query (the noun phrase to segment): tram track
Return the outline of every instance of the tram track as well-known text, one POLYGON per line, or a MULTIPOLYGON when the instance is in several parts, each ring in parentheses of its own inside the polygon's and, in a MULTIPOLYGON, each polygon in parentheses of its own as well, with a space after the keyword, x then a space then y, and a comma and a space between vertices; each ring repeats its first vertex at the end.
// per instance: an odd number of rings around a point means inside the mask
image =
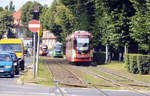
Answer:
MULTIPOLYGON (((68 68, 68 69, 64 67, 61 65, 59 66, 61 66, 66 70, 70 72, 76 76, 89 87, 97 90, 97 92, 100 92, 98 93, 102 95, 100 96, 109 96, 107 94, 100 90, 96 87, 92 85, 87 81, 80 78, 77 74, 70 70, 70 68, 68 68)), ((65 65, 66 65, 66 64, 65 63, 65 65)))
POLYGON ((129 85, 121 84, 120 82, 110 79, 99 74, 91 71, 87 71, 83 70, 80 68, 80 71, 86 74, 88 73, 89 74, 93 74, 93 76, 97 76, 99 78, 109 82, 115 85, 116 86, 126 88, 128 90, 138 93, 139 95, 146 96, 150 96, 146 94, 145 93, 140 91, 136 88, 133 88, 133 87, 129 85))
MULTIPOLYGON (((56 85, 56 91, 58 89, 59 92, 61 96, 67 96, 65 94, 59 85, 59 81, 57 80, 56 79, 53 74, 53 73, 48 65, 47 66, 48 70, 51 75, 53 81, 56 85)), ((56 95, 57 96, 58 93, 55 93, 56 95)))
MULTIPOLYGON (((76 87, 91 88, 96 89, 101 95, 99 96, 109 96, 101 90, 100 90, 98 86, 93 83, 95 82, 90 82, 85 79, 81 78, 80 73, 83 74, 92 75, 90 76, 96 77, 105 81, 105 82, 109 82, 108 84, 110 83, 118 88, 129 90, 138 94, 141 96, 150 96, 146 94, 145 95, 144 91, 139 90, 136 86, 126 84, 126 82, 123 82, 128 80, 138 83, 140 82, 130 79, 127 77, 121 75, 117 75, 117 74, 112 72, 108 72, 105 70, 95 67, 88 67, 76 66, 68 64, 65 60, 54 60, 53 64, 49 64, 46 66, 50 67, 52 67, 48 69, 52 72, 49 74, 53 74, 53 77, 55 77, 54 82, 58 81, 57 82, 58 84, 57 86, 63 85, 76 87), (73 74, 70 76, 68 75, 65 73, 67 76, 67 78, 66 79, 64 80, 60 80, 58 79, 56 74, 58 74, 53 71, 56 70, 65 70, 60 72, 56 71, 59 73, 63 73, 66 72, 69 74, 73 74), (72 77, 70 78, 74 77, 76 78, 81 82, 83 82, 81 83, 85 85, 83 86, 79 86, 79 85, 74 83, 74 81, 73 83, 72 80, 73 79, 68 79, 68 77, 72 77), (115 76, 119 78, 125 79, 127 80, 120 80, 120 81, 109 78, 107 77, 109 76, 100 75, 103 74, 112 75, 114 78, 115 76), (67 83, 66 82, 66 81, 65 80, 67 80, 72 83, 71 84, 67 83), (57 68, 59 69, 54 69, 57 68), (102 74, 99 74, 100 73, 102 74)), ((145 82, 141 82, 142 85, 147 84, 145 82)), ((63 96, 67 96, 65 95, 60 95, 63 96)), ((146 85, 144 86, 147 87, 146 85)), ((142 87, 141 85, 140 87, 142 87)), ((59 75, 60 77, 60 74, 59 75)), ((61 94, 61 91, 60 92, 61 94)))
POLYGON ((150 83, 144 82, 145 81, 136 80, 132 78, 127 78, 129 77, 118 74, 114 73, 115 72, 106 71, 106 69, 100 67, 96 69, 99 69, 97 70, 103 73, 109 74, 114 76, 126 79, 131 81, 136 82, 140 84, 142 84, 148 87, 150 87, 150 83))
MULTIPOLYGON (((97 88, 93 86, 88 82, 82 79, 75 73, 69 69, 68 68, 67 66, 69 65, 65 66, 67 65, 65 64, 62 64, 62 62, 59 61, 55 61, 55 65, 53 64, 47 64, 48 69, 51 75, 53 80, 56 84, 57 89, 58 88, 61 95, 61 96, 65 96, 67 95, 63 93, 63 89, 62 91, 60 85, 74 86, 77 87, 92 88, 97 90, 97 91, 100 95, 101 96, 109 96, 107 94, 97 88), (58 67, 63 69, 60 70, 66 70, 64 71, 71 73, 74 77, 75 75, 75 79, 76 78, 83 84, 85 85, 83 86, 84 85, 80 86, 82 85, 79 86, 77 83, 77 85, 72 83, 69 84, 63 82, 65 81, 62 82, 61 80, 57 79, 56 75, 54 71, 57 66, 58 69, 58 67)), ((66 62, 63 62, 64 63, 66 62)))
POLYGON ((70 86, 76 87, 80 87, 87 88, 87 85, 85 84, 84 83, 77 75, 72 72, 68 71, 67 69, 62 66, 58 65, 58 64, 57 60, 55 64, 53 64, 49 65, 50 68, 53 73, 53 74, 55 77, 60 83, 60 84, 70 86))
MULTIPOLYGON (((145 93, 140 91, 136 88, 133 87, 133 85, 123 84, 115 80, 111 79, 110 79, 99 74, 98 73, 99 72, 111 75, 119 77, 123 79, 125 79, 138 83, 140 82, 141 84, 145 84, 144 85, 140 85, 143 86, 147 87, 149 86, 145 86, 147 85, 147 83, 140 81, 142 82, 138 81, 137 79, 137 81, 133 79, 133 80, 128 78, 124 76, 118 75, 117 74, 104 71, 103 72, 99 70, 98 69, 98 68, 93 68, 94 71, 96 69, 97 71, 97 73, 95 73, 91 71, 88 71, 90 70, 86 67, 84 67, 88 70, 84 71, 83 70, 79 68, 78 71, 80 71, 86 74, 89 73, 90 74, 94 74, 92 75, 102 79, 111 83, 117 87, 121 87, 126 88, 126 89, 137 93, 143 96, 150 96, 146 94, 145 93)), ((71 67, 74 67, 68 64, 70 68, 67 68, 71 70, 71 67)), ((91 88, 95 88, 99 90, 98 88, 92 86, 91 88)), ((87 84, 89 84, 88 81, 87 84)), ((91 85, 92 84, 88 85, 91 86, 91 85)))

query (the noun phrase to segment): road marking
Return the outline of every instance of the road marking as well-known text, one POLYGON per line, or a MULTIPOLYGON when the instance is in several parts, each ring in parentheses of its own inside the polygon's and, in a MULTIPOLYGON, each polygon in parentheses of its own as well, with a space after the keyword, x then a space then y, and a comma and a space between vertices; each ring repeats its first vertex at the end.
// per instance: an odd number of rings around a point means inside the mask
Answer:
POLYGON ((63 93, 67 94, 67 90, 66 92, 65 88, 61 88, 61 89, 63 92, 63 93))

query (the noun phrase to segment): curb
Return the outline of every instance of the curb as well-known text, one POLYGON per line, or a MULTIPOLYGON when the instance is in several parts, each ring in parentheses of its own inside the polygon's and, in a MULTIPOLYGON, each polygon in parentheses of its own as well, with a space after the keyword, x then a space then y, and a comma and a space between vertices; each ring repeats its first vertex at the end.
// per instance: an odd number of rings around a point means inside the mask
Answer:
POLYGON ((29 71, 27 70, 33 69, 33 66, 32 65, 34 64, 27 66, 25 70, 20 74, 19 78, 17 78, 16 83, 18 85, 24 85, 24 73, 27 72, 29 71))

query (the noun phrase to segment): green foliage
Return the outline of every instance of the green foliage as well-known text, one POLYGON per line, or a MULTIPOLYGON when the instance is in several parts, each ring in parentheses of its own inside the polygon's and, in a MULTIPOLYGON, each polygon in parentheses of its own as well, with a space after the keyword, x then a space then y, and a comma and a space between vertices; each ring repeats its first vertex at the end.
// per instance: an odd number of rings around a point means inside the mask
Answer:
MULTIPOLYGON (((28 1, 26 4, 25 3, 21 9, 22 9, 21 19, 21 23, 25 26, 27 26, 30 20, 35 19, 34 14, 34 6, 38 5, 39 7, 39 15, 43 14, 41 13, 45 11, 42 10, 46 9, 46 7, 42 8, 44 7, 39 3, 35 1, 35 2, 28 1)), ((28 29, 26 30, 25 31, 26 36, 31 37, 32 35, 30 34, 32 34, 28 29)), ((37 16, 36 18, 38 18, 37 16)))
POLYGON ((136 74, 138 73, 143 74, 148 74, 150 70, 150 56, 148 55, 134 54, 126 54, 125 59, 125 63, 129 72, 136 74))
POLYGON ((149 6, 148 6, 150 3, 150 2, 149 2, 146 0, 131 0, 133 3, 135 10, 136 8, 136 13, 132 18, 131 16, 130 29, 131 33, 130 35, 134 40, 138 42, 139 48, 141 50, 143 50, 148 51, 150 48, 150 30, 149 26, 150 26, 149 20, 150 22, 149 14, 150 16, 149 11, 149 6))
POLYGON ((28 22, 33 19, 34 11, 34 9, 33 9, 35 5, 38 5, 39 7, 39 13, 40 15, 42 11, 42 7, 43 8, 41 4, 37 2, 33 2, 29 1, 24 5, 23 6, 21 9, 22 9, 21 20, 22 24, 24 25, 28 25, 28 22))
POLYGON ((12 23, 11 23, 13 20, 13 15, 12 17, 13 13, 14 12, 7 10, 2 10, 4 11, 0 11, 0 15, 1 13, 0 18, 0 30, 1 28, 0 33, 0 37, 2 37, 5 32, 6 34, 6 31, 8 31, 9 28, 9 33, 13 32, 11 31, 12 27, 12 23))
MULTIPOLYGON (((76 30, 84 30, 88 31, 93 34, 93 37, 94 47, 99 48, 108 44, 109 47, 113 47, 113 51, 122 52, 125 50, 123 48, 125 45, 129 47, 134 43, 136 42, 138 46, 139 50, 143 50, 148 51, 150 52, 150 19, 150 4, 149 0, 54 0, 52 4, 49 8, 46 6, 41 6, 40 4, 40 19, 44 29, 46 29, 53 33, 57 36, 58 41, 65 43, 65 39, 67 35, 75 31, 76 30)), ((33 17, 33 6, 37 4, 37 2, 28 2, 23 6, 22 10, 23 12, 21 18, 23 24, 27 25, 29 20, 30 21, 33 17)))
POLYGON ((54 16, 55 18, 55 22, 57 26, 58 24, 61 28, 63 32, 61 33, 60 33, 62 40, 62 42, 65 42, 65 38, 68 37, 66 36, 73 32, 74 27, 73 29, 74 26, 72 26, 76 23, 73 14, 72 16, 72 12, 66 7, 62 4, 60 3, 61 4, 57 5, 56 10, 56 12, 54 16))
POLYGON ((10 1, 9 8, 10 11, 15 11, 15 4, 14 6, 12 1, 10 1))
POLYGON ((61 26, 56 24, 55 21, 55 16, 54 16, 56 13, 56 8, 57 4, 56 1, 53 1, 52 6, 49 8, 45 8, 44 6, 42 14, 40 16, 41 21, 43 25, 43 28, 48 30, 53 33, 54 33, 55 36, 57 36, 57 40, 60 41, 62 41, 61 34, 62 30, 61 26))
MULTIPOLYGON (((109 44, 107 45, 112 46, 116 49, 119 49, 119 47, 123 47, 124 45, 128 45, 131 39, 129 33, 129 24, 127 24, 131 21, 129 21, 129 17, 133 15, 134 14, 134 10, 130 1, 128 0, 122 0, 124 1, 116 0, 95 0, 95 6, 96 10, 95 14, 96 18, 95 27, 97 35, 99 34, 99 37, 97 37, 102 44, 103 45, 109 44)), ((123 51, 122 49, 121 51, 123 51)))
POLYGON ((0 12, 4 10, 2 9, 4 8, 0 7, 0 12))

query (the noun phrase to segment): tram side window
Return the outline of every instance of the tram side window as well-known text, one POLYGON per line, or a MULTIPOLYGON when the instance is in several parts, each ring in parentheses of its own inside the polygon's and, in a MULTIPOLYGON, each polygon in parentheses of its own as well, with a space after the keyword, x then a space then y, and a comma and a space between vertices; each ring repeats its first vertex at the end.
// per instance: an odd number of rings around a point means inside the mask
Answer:
POLYGON ((67 48, 69 51, 69 40, 67 40, 67 48))
POLYGON ((71 49, 71 40, 69 40, 69 49, 71 49))
POLYGON ((66 49, 68 50, 69 48, 68 47, 68 43, 69 43, 67 39, 66 49))
POLYGON ((73 42, 73 48, 75 49, 77 44, 77 40, 75 39, 73 42))

